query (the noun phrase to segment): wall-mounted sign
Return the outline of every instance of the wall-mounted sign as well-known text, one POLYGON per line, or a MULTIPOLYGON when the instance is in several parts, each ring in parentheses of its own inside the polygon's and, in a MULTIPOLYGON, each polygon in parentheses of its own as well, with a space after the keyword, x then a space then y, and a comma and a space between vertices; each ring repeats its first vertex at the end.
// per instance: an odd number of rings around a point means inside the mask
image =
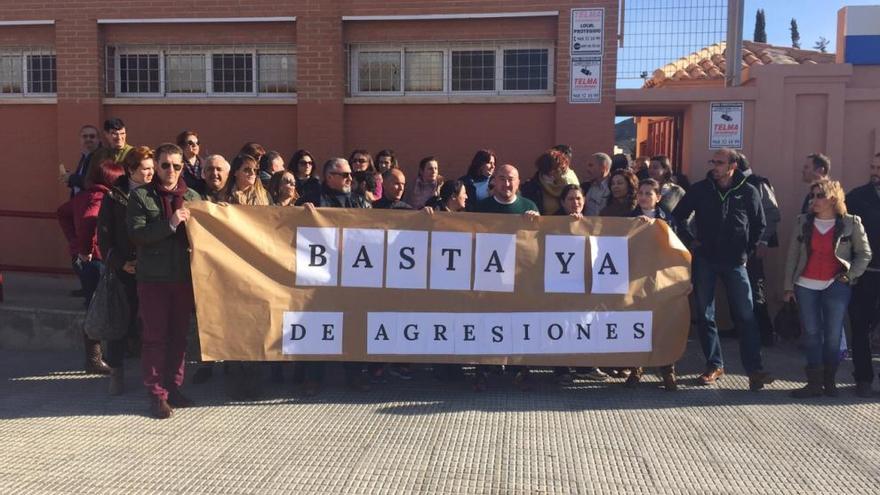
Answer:
POLYGON ((604 27, 604 8, 571 9, 571 39, 570 50, 572 55, 587 54, 594 54, 601 55, 603 51, 604 27))
POLYGON ((570 70, 571 74, 569 103, 600 103, 602 90, 602 57, 598 56, 592 57, 573 57, 571 60, 570 70))
POLYGON ((715 149, 726 148, 741 149, 743 146, 743 124, 744 102, 712 102, 710 109, 710 140, 709 149, 715 149))

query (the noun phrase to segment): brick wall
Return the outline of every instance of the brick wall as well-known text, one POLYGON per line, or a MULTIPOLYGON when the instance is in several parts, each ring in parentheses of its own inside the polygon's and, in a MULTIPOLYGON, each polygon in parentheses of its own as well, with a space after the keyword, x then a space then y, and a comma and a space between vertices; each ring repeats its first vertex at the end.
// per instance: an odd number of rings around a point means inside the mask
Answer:
MULTIPOLYGON (((63 2, 0 0, 4 20, 55 20, 55 26, 0 26, 0 46, 55 46, 59 81, 56 105, 16 105, 0 99, 4 119, 0 123, 0 144, 12 151, 0 159, 0 170, 7 173, 26 162, 29 170, 22 183, 0 190, 0 210, 53 211, 68 192, 55 181, 59 160, 72 166, 78 155, 78 129, 84 123, 100 124, 106 116, 120 116, 127 122, 132 143, 153 145, 173 138, 182 128, 198 129, 207 151, 231 154, 245 141, 256 140, 286 156, 297 147, 307 147, 320 158, 347 154, 353 147, 396 148, 409 172, 423 155, 440 154, 445 176, 459 176, 477 147, 496 147, 502 159, 526 168, 522 175, 531 175, 531 164, 538 152, 555 143, 574 145, 576 172, 590 152, 609 151, 613 142, 616 54, 617 1, 507 0, 461 1, 396 0, 377 2, 358 0, 242 0, 235 2, 216 0, 70 0, 63 2), (451 40, 546 40, 555 44, 554 99, 546 103, 426 105, 416 104, 358 105, 345 103, 347 44, 376 41, 447 41, 451 40), (104 100, 104 47, 108 44, 247 44, 296 43, 299 78, 296 105, 253 105, 237 103, 134 105, 104 100), (607 10, 602 104, 595 105, 569 105, 569 9, 576 7, 603 7, 607 10), (343 15, 454 14, 559 11, 559 16, 497 19, 342 22, 343 15), (270 17, 295 15, 297 23, 179 24, 98 25, 96 19, 194 17, 270 17)), ((44 249, 57 238, 45 221, 14 222, 21 248, 0 252, 4 263, 62 267, 67 265, 63 244, 44 249)), ((0 220, 5 237, 11 222, 0 220)))

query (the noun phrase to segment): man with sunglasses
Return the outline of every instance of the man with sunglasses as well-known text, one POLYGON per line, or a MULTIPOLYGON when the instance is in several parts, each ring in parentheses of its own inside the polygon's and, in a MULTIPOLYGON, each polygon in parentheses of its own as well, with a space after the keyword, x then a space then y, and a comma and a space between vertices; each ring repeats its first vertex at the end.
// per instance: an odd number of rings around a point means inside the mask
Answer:
MULTIPOLYGON (((372 208, 364 197, 352 191, 352 172, 349 163, 345 158, 330 158, 324 163, 321 187, 300 198, 296 203, 297 206, 303 206, 308 210, 312 210, 316 207, 337 208, 372 208)), ((313 396, 319 393, 324 374, 324 362, 304 362, 299 364, 305 379, 303 390, 304 395, 313 396)), ((370 390, 370 386, 364 378, 362 364, 354 362, 344 362, 345 378, 347 386, 353 390, 365 392, 370 390)))
POLYGON ((749 377, 749 389, 756 392, 774 380, 763 370, 759 327, 754 312, 752 294, 746 267, 747 260, 754 251, 766 227, 766 222, 759 191, 749 183, 737 166, 738 153, 730 148, 716 151, 709 163, 711 168, 705 179, 694 184, 678 204, 673 213, 678 221, 684 223, 693 212, 697 238, 693 239, 685 229, 682 233, 684 240, 689 241, 693 256, 693 279, 700 342, 707 361, 705 372, 697 379, 700 385, 711 385, 724 375, 724 364, 715 316, 715 293, 716 279, 720 278, 726 289, 729 307, 740 336, 740 352, 743 365, 749 377))
POLYGON ((151 415, 162 420, 171 416, 173 408, 187 407, 193 404, 179 390, 183 383, 187 332, 194 304, 190 268, 189 245, 184 226, 191 215, 184 203, 201 199, 199 194, 188 188, 182 177, 183 155, 181 148, 171 142, 159 146, 155 152, 157 165, 154 182, 135 189, 129 197, 126 220, 129 237, 137 249, 137 288, 143 329, 141 358, 144 384, 151 398, 151 415))
POLYGON ((69 172, 62 163, 59 167, 59 181, 67 186, 71 191, 70 196, 72 197, 84 188, 84 180, 87 173, 92 156, 101 146, 97 128, 93 125, 87 124, 82 127, 79 134, 81 149, 81 155, 77 167, 73 173, 69 172))

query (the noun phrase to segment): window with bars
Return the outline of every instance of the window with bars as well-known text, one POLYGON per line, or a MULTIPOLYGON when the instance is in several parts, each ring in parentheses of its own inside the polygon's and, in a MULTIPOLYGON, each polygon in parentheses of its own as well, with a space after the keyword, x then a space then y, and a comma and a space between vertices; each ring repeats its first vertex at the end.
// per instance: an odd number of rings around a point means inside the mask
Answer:
POLYGON ((20 51, 0 51, 0 96, 53 96, 57 93, 56 72, 56 58, 55 54, 47 52, 20 51))
POLYGON ((384 44, 362 44, 349 46, 349 94, 356 96, 417 95, 443 94, 447 95, 462 94, 502 95, 507 94, 552 94, 553 42, 484 42, 433 44, 429 45, 413 44, 390 45, 384 44))
POLYGON ((195 96, 203 95, 214 96, 294 95, 296 91, 296 55, 292 46, 276 47, 125 47, 107 46, 106 89, 108 95, 130 97, 195 96))

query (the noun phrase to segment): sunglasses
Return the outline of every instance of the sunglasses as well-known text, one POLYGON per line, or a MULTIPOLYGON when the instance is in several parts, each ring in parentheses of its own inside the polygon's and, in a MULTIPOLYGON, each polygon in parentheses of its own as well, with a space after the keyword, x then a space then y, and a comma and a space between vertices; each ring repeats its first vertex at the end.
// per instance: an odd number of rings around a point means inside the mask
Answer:
POLYGON ((159 165, 163 170, 167 170, 172 167, 173 167, 175 171, 179 171, 178 172, 182 170, 183 166, 182 164, 174 164, 167 162, 163 162, 159 165))
POLYGON ((198 146, 199 144, 199 142, 195 141, 187 141, 184 143, 188 146, 198 146))
POLYGON ((301 160, 297 163, 300 165, 313 165, 314 162, 312 161, 301 160))
POLYGON ((351 160, 356 163, 366 163, 369 161, 365 158, 358 158, 351 160))
POLYGON ((824 199, 827 197, 826 193, 822 192, 817 192, 819 193, 810 193, 809 196, 810 199, 824 199))
POLYGON ((351 179, 352 177, 352 173, 348 172, 331 172, 328 174, 341 177, 347 179, 351 179))

